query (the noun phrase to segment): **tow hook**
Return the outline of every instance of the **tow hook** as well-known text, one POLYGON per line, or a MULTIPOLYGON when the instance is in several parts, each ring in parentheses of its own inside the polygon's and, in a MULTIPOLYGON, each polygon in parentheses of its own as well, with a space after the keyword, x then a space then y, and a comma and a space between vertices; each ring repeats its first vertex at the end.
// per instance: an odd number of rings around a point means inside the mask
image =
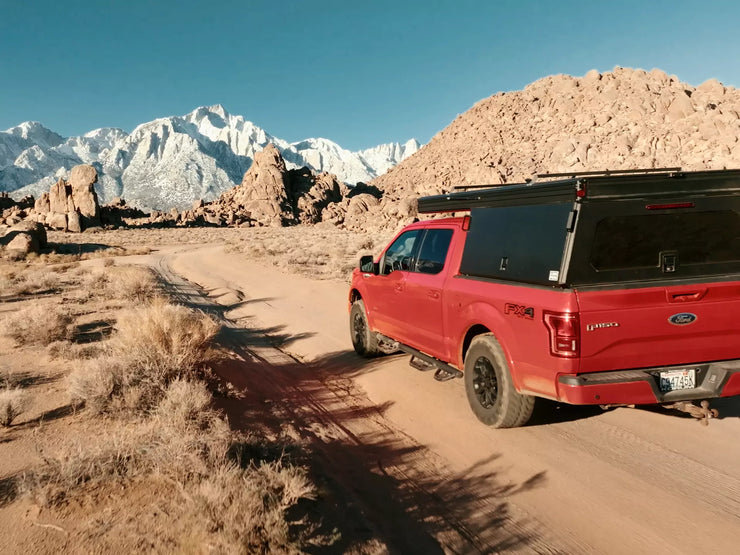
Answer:
POLYGON ((704 425, 707 426, 710 418, 716 418, 720 415, 716 409, 709 409, 709 400, 702 400, 699 407, 690 401, 682 401, 669 404, 663 404, 662 407, 668 409, 676 410, 687 413, 696 418, 704 425))

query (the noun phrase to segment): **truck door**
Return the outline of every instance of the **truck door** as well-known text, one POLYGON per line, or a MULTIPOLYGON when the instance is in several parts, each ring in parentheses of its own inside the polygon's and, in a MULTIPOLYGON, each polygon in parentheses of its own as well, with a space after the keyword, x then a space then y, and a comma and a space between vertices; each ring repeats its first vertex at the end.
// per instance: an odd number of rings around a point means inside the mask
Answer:
POLYGON ((414 265, 419 244, 418 240, 423 233, 422 229, 412 229, 401 234, 390 244, 380 259, 379 275, 375 276, 368 274, 364 276, 366 286, 368 290, 367 297, 372 304, 368 307, 370 316, 370 322, 373 329, 394 339, 404 342, 407 325, 405 317, 407 313, 405 294, 407 276, 414 265))
POLYGON ((438 358, 447 359, 446 344, 444 333, 444 296, 443 287, 449 272, 445 268, 451 241, 454 233, 453 229, 443 229, 434 228, 427 229, 421 240, 419 251, 413 271, 407 274, 404 295, 406 311, 404 318, 407 323, 404 333, 403 342, 411 346, 438 358))

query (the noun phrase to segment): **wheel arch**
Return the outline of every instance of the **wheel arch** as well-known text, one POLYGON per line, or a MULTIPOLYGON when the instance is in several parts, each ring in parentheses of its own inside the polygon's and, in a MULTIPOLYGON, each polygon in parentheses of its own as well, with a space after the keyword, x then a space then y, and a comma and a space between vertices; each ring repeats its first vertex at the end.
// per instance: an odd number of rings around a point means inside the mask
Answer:
POLYGON ((466 354, 474 338, 480 335, 491 333, 491 330, 487 327, 481 324, 475 324, 468 329, 463 339, 461 347, 460 357, 460 361, 464 362, 466 354))

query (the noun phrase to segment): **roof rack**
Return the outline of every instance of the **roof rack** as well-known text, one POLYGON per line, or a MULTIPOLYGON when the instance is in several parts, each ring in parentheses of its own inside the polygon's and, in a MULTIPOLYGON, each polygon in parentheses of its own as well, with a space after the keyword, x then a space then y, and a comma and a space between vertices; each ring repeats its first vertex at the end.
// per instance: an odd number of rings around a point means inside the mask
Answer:
POLYGON ((478 184, 476 185, 459 185, 453 186, 452 190, 457 190, 464 191, 466 190, 477 189, 491 188, 508 185, 506 184, 488 184, 484 185, 478 184))
POLYGON ((566 178, 592 176, 608 176, 612 175, 660 173, 673 173, 681 171, 681 167, 666 167, 664 168, 653 168, 635 169, 613 170, 591 171, 577 172, 545 173, 536 175, 537 178, 566 178))
MULTIPOLYGON (((599 177, 605 177, 617 175, 663 173, 675 174, 681 171, 681 167, 666 167, 662 168, 627 169, 621 170, 605 170, 574 172, 550 173, 544 173, 536 174, 535 179, 526 179, 525 182, 530 185, 536 184, 538 179, 553 178, 599 177)), ((457 191, 463 191, 479 189, 487 189, 509 185, 511 184, 479 184, 475 185, 459 185, 453 186, 452 190, 457 191)))

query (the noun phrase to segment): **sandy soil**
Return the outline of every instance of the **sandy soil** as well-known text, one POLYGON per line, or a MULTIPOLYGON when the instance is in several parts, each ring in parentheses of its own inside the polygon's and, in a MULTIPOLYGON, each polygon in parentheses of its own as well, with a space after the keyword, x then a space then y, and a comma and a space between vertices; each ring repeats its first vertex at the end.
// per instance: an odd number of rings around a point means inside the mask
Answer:
POLYGON ((496 551, 587 553, 736 553, 740 528, 740 399, 716 401, 721 417, 706 428, 689 418, 654 410, 617 409, 610 412, 545 403, 537 409, 533 424, 518 430, 492 430, 478 423, 468 409, 461 380, 443 383, 408 366, 408 357, 396 355, 365 362, 351 352, 347 322, 347 283, 312 280, 247 260, 243 255, 226 253, 223 247, 190 247, 140 258, 142 262, 155 264, 166 278, 182 288, 193 282, 217 304, 230 323, 233 345, 242 352, 242 365, 223 370, 235 381, 274 406, 276 418, 288 418, 303 437, 315 442, 327 465, 327 473, 347 488, 349 502, 364 514, 388 546, 403 551, 487 552, 496 551))

